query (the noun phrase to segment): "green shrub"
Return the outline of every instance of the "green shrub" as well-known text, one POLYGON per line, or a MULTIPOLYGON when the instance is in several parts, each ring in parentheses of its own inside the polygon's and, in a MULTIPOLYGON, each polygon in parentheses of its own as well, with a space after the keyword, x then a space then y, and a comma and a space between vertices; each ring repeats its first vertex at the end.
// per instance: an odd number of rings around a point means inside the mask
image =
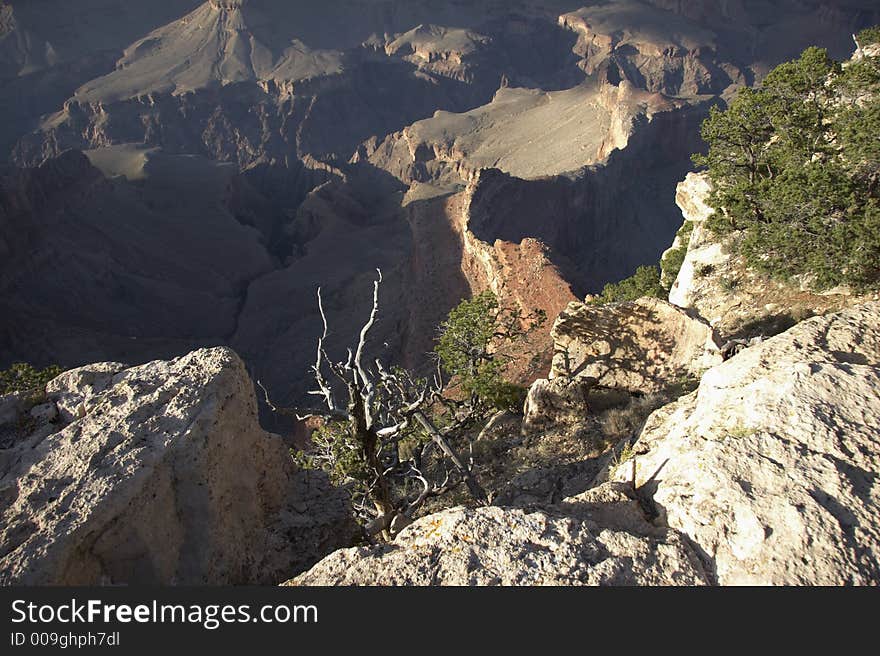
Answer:
POLYGON ((863 47, 869 45, 880 43, 880 26, 874 26, 876 27, 867 28, 859 32, 856 36, 856 40, 858 41, 859 45, 863 47))
POLYGON ((24 392, 44 388, 47 383, 62 373, 63 369, 55 365, 39 370, 26 363, 15 363, 8 369, 0 372, 0 394, 9 394, 15 392, 24 392))
POLYGON ((736 279, 724 278, 719 279, 719 285, 723 291, 729 293, 733 293, 739 286, 739 281, 736 279))
POLYGON ((448 318, 439 326, 439 336, 435 351, 443 370, 451 376, 465 397, 476 403, 503 410, 520 410, 525 397, 524 389, 505 380, 503 376, 505 369, 511 358, 505 351, 505 346, 522 340, 528 332, 540 327, 546 320, 545 312, 538 310, 526 317, 517 309, 501 307, 493 292, 483 292, 472 299, 463 301, 449 313, 448 318))
POLYGON ((321 469, 327 473, 332 483, 337 486, 352 485, 363 485, 369 480, 370 471, 362 450, 352 436, 346 423, 341 421, 331 421, 321 426, 312 433, 312 452, 306 453, 290 450, 295 462, 304 469, 321 469))
MULTIPOLYGON (((769 73, 759 88, 741 90, 725 112, 714 107, 702 128, 703 139, 709 144, 708 155, 694 155, 694 162, 707 168, 713 189, 708 202, 717 212, 708 222, 709 228, 721 234, 740 232, 737 248, 748 265, 781 280, 806 274, 818 291, 845 284, 860 292, 880 286, 880 139, 880 61, 871 57, 844 66, 830 59, 825 49, 809 48, 797 60, 780 65, 769 73)), ((877 28, 866 33, 876 36, 877 28)))
POLYGON ((674 283, 680 271, 687 253, 690 238, 694 228, 693 222, 689 221, 685 221, 679 230, 676 237, 679 243, 678 247, 668 250, 664 255, 660 262, 661 274, 661 282, 667 294, 674 283))
POLYGON ((660 269, 656 266, 639 266, 633 276, 616 283, 606 284, 601 295, 591 301, 590 305, 603 305, 634 300, 645 297, 663 298, 669 293, 660 282, 660 269))
POLYGON ((521 413, 528 393, 528 388, 523 386, 512 383, 503 380, 501 383, 494 387, 486 399, 489 405, 499 410, 506 410, 517 413, 521 413))

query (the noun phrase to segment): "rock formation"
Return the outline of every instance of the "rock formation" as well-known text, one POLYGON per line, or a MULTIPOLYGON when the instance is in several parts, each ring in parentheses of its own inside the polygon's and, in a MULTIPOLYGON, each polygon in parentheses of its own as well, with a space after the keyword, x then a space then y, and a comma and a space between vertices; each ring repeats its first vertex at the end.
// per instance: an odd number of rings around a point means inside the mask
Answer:
POLYGON ((557 512, 530 512, 492 507, 475 510, 455 508, 424 518, 403 530, 391 545, 373 548, 362 547, 339 551, 327 557, 308 572, 291 581, 287 585, 650 585, 686 585, 705 584, 708 580, 697 555, 677 533, 651 527, 640 515, 637 503, 618 490, 608 488, 570 500, 567 515, 557 512), (601 504, 615 503, 615 523, 609 526, 601 504), (602 498, 602 503, 591 502, 595 498, 602 498))
POLYGON ((706 222, 714 213, 706 203, 710 188, 706 175, 691 173, 677 186, 676 201, 690 230, 685 244, 678 237, 672 248, 686 248, 684 260, 671 288, 669 299, 671 303, 695 312, 713 326, 722 342, 730 338, 765 336, 775 334, 790 327, 805 317, 840 309, 858 301, 849 290, 840 288, 819 294, 810 291, 808 285, 776 281, 746 266, 743 258, 736 253, 735 236, 719 237, 707 227, 706 222))
POLYGON ((642 91, 624 80, 618 85, 585 83, 563 91, 549 92, 520 88, 501 88, 489 103, 464 113, 438 112, 431 118, 420 121, 389 137, 377 147, 369 160, 406 182, 449 181, 444 175, 453 172, 464 182, 471 182, 481 169, 494 168, 521 179, 533 179, 577 172, 587 166, 602 161, 615 149, 625 149, 636 124, 651 120, 655 114, 681 109, 685 103, 642 91))
POLYGON ((583 57, 581 65, 588 74, 602 71, 612 79, 620 78, 629 80, 648 90, 680 96, 722 92, 727 85, 743 80, 743 73, 734 65, 717 61, 717 35, 687 18, 662 10, 646 7, 642 2, 625 1, 584 7, 559 17, 560 24, 579 35, 575 52, 583 57))
POLYGON ((599 385, 641 394, 665 391, 687 379, 699 379, 703 372, 721 362, 721 355, 711 327, 680 309, 660 299, 644 298, 636 301, 608 306, 593 306, 574 302, 558 317, 552 331, 554 342, 553 376, 568 378, 591 378, 599 385))
POLYGON ((880 304, 872 303, 804 321, 785 333, 749 349, 705 374, 697 392, 653 414, 634 447, 635 457, 618 467, 616 479, 633 481, 648 499, 660 522, 686 534, 700 548, 717 584, 831 585, 880 583, 880 528, 877 521, 880 498, 877 474, 880 469, 880 329, 880 304))
POLYGON ((611 467, 580 495, 526 510, 495 507, 476 510, 456 508, 420 519, 385 547, 344 549, 329 556, 290 584, 374 585, 665 584, 747 584, 806 585, 877 584, 880 580, 880 531, 876 520, 880 496, 875 473, 880 465, 878 386, 880 382, 880 304, 872 303, 808 321, 713 368, 704 375, 698 391, 652 414, 628 458, 611 467))
POLYGON ((20 395, 0 398, 0 489, 3 498, 0 537, 0 583, 34 585, 133 584, 273 584, 303 569, 331 550, 348 543, 353 534, 344 493, 332 489, 326 479, 311 472, 297 471, 281 439, 259 429, 253 388, 241 360, 226 348, 200 350, 170 362, 158 361, 134 368, 112 363, 92 365, 64 373, 49 384, 45 397, 29 400, 20 395))
POLYGON ((548 426, 557 426, 561 424, 575 424, 583 422, 590 415, 589 402, 589 390, 595 383, 595 379, 587 380, 581 378, 573 380, 567 377, 559 377, 551 379, 538 379, 529 388, 523 410, 523 431, 534 432, 548 426))

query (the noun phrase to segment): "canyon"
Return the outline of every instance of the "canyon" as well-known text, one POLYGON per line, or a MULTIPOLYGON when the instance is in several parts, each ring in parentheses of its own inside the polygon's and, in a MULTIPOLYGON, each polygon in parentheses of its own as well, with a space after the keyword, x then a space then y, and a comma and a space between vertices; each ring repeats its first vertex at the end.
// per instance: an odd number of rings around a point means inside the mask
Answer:
MULTIPOLYGON (((226 347, 198 349, 178 358, 135 366, 114 362, 94 363, 62 373, 41 389, 0 396, 0 583, 32 585, 205 584, 374 585, 877 585, 880 538, 876 520, 880 499, 877 486, 880 365, 879 299, 877 295, 811 299, 818 314, 776 334, 765 334, 734 353, 721 353, 730 317, 742 318, 741 306, 712 317, 649 297, 602 307, 571 301, 553 322, 551 335, 556 355, 549 376, 531 385, 524 416, 500 415, 480 434, 478 456, 494 466, 512 465, 505 475, 483 478, 494 494, 492 504, 444 507, 418 517, 387 542, 368 544, 352 520, 349 494, 329 485, 325 473, 296 466, 281 438, 259 427, 256 388, 241 358, 226 347), (642 404, 649 390, 663 399, 608 444, 596 428, 622 415, 607 411, 609 393, 642 404)), ((797 285, 769 285, 756 276, 745 281, 740 293, 754 320, 774 315, 762 298, 808 303, 797 285)), ((691 175, 678 186, 677 198, 687 218, 706 205, 707 185, 691 175)), ((677 277, 675 294, 700 302, 711 282, 694 280, 684 269, 677 277)), ((711 244, 711 233, 692 232, 685 257, 699 258, 711 244)))
MULTIPOLYGON (((0 373, 15 362, 60 366, 40 380, 0 392, 0 585, 701 585, 877 585, 880 580, 880 395, 880 298, 875 287, 815 288, 809 272, 773 278, 739 250, 744 230, 719 228, 712 198, 715 171, 696 171, 690 155, 705 148, 699 131, 706 116, 811 44, 842 60, 878 62, 878 44, 855 48, 853 33, 880 20, 880 9, 866 0, 607 0, 326 0, 320 3, 267 0, 0 0, 0 373), (539 309, 549 320, 514 348, 504 376, 522 387, 471 420, 461 380, 429 395, 438 327, 461 301, 486 291, 525 315, 539 309), (610 301, 602 287, 660 261, 653 288, 610 301), (359 475, 382 488, 384 467, 401 469, 398 506, 357 493, 359 475), (334 404, 321 359, 335 358, 351 403, 334 404), (317 379, 331 412, 293 421, 317 379), (368 443, 388 438, 394 447, 378 456, 368 443)), ((869 108, 878 98, 864 92, 856 100, 869 108)))
MULTIPOLYGON (((392 0, 332 0, 318 4, 246 0, 167 0, 151 3, 88 0, 73 7, 55 0, 0 3, 0 147, 6 160, 0 167, 0 367, 19 361, 68 367, 109 360, 135 364, 178 356, 202 346, 232 346, 280 405, 303 400, 314 342, 320 329, 314 289, 321 285, 330 322, 329 351, 344 351, 369 309, 368 290, 376 267, 385 277, 374 355, 421 371, 428 366, 435 327, 461 299, 490 288, 507 303, 555 317, 571 302, 658 259, 681 223, 673 192, 700 146, 699 127, 709 108, 813 42, 842 57, 852 52, 851 33, 880 19, 872 2, 571 2, 403 2, 392 0)), ((535 344, 540 361, 515 373, 524 384, 550 370, 550 328, 535 344)))

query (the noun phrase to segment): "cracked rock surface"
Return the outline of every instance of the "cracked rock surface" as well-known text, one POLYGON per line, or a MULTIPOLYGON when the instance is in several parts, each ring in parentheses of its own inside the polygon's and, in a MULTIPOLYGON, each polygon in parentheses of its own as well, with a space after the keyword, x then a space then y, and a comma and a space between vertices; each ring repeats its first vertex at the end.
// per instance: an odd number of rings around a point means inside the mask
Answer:
POLYGON ((678 533, 649 526, 636 504, 619 489, 608 487, 568 500, 563 509, 529 512, 519 509, 488 507, 478 509, 454 508, 426 517, 403 530, 392 544, 376 547, 360 547, 338 551, 288 584, 295 585, 475 585, 694 585, 708 582, 697 555, 678 533), (613 506, 615 510, 611 518, 606 511, 613 506))
POLYGON ((817 585, 874 584, 880 581, 880 479, 880 303, 870 303, 836 314, 807 320, 783 334, 747 350, 705 374, 698 391, 652 414, 634 448, 635 458, 617 469, 620 480, 631 480, 634 461, 637 485, 651 496, 662 521, 685 534, 704 551, 719 584, 813 584, 817 585))

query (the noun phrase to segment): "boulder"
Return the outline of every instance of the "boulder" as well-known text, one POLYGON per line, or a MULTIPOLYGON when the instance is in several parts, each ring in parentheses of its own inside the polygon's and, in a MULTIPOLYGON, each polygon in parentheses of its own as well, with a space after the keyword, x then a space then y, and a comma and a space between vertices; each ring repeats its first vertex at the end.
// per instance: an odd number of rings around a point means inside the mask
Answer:
POLYGON ((589 414, 588 396, 590 386, 589 381, 555 378, 551 380, 541 378, 530 386, 524 406, 523 430, 528 433, 548 427, 547 426, 582 422, 589 414))
POLYGON ((789 331, 746 350, 704 375, 698 391, 652 414, 634 447, 635 457, 617 468, 614 480, 634 481, 658 516, 658 521, 687 535, 703 552, 707 567, 718 584, 831 585, 880 583, 880 345, 880 303, 870 303, 835 314, 806 320, 789 331))
POLYGON ((281 439, 259 428, 254 390, 241 359, 228 348, 202 349, 170 362, 158 361, 132 368, 112 363, 92 365, 64 373, 48 384, 45 396, 33 399, 31 412, 19 397, 6 406, 18 409, 18 418, 6 418, 0 452, 0 583, 7 585, 164 584, 275 584, 302 570, 333 549, 349 544, 353 529, 344 493, 334 491, 324 477, 296 469, 281 439))
POLYGON ((391 544, 374 547, 359 547, 342 550, 330 555, 309 571, 290 581, 287 585, 371 585, 452 586, 517 585, 687 585, 702 584, 708 581, 699 559, 684 539, 675 532, 657 529, 646 524, 635 503, 618 490, 606 488, 601 490, 603 503, 591 504, 591 496, 572 499, 564 510, 527 512, 523 510, 492 507, 473 509, 458 507, 425 517, 403 530, 391 544), (608 501, 615 501, 613 518, 602 512, 613 506, 608 501), (623 517, 632 523, 618 528, 616 523, 623 517), (596 522, 596 518, 615 522, 611 525, 596 522))
POLYGON ((595 385, 644 394, 663 392, 683 385, 690 380, 698 379, 705 370, 721 362, 722 358, 711 327, 701 320, 691 316, 681 309, 661 299, 643 298, 636 301, 600 306, 572 302, 559 317, 552 330, 555 352, 551 377, 591 379, 595 385))

